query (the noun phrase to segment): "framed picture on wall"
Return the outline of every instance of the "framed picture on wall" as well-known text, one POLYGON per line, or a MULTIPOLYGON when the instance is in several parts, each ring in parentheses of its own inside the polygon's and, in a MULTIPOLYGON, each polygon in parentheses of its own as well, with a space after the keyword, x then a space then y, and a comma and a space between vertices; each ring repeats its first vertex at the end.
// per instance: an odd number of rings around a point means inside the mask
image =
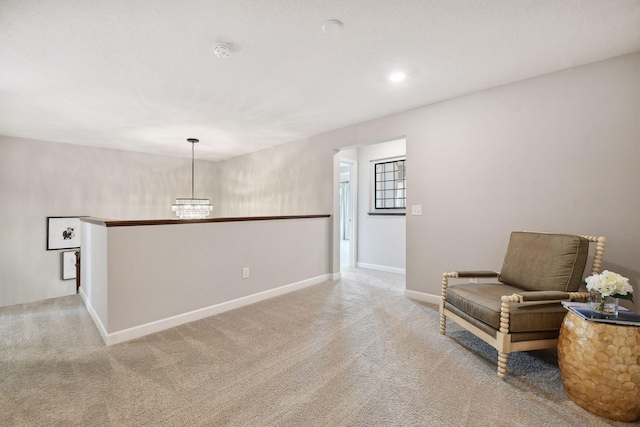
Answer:
POLYGON ((61 253, 62 263, 62 280, 76 279, 76 258, 75 251, 65 251, 61 253))
POLYGON ((47 250, 69 249, 74 248, 79 248, 81 243, 81 236, 80 217, 47 217, 47 250))

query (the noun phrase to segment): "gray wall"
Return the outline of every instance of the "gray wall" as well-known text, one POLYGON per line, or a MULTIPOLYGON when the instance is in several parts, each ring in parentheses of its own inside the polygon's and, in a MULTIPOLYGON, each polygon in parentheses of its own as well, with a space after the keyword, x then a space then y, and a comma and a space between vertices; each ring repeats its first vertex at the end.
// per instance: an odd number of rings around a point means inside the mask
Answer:
POLYGON ((331 171, 331 157, 337 148, 394 139, 404 135, 407 141, 407 157, 411 162, 411 175, 408 181, 408 205, 422 204, 423 216, 407 216, 407 289, 439 295, 442 272, 457 269, 500 269, 510 231, 522 229, 600 235, 608 237, 604 267, 626 275, 640 295, 640 147, 640 52, 488 90, 334 131, 221 163, 221 181, 227 186, 220 196, 224 208, 242 215, 332 212, 335 198, 330 188, 337 180, 331 171))
MULTIPOLYGON (((112 343, 122 341, 121 336, 136 337, 204 317, 199 311, 207 313, 225 311, 221 306, 237 307, 248 303, 240 300, 262 294, 275 295, 325 281, 329 278, 331 218, 306 218, 285 220, 220 222, 112 227, 89 225, 83 238, 87 246, 83 248, 83 271, 89 270, 83 280, 83 291, 103 326, 103 338, 110 334, 112 343), (250 277, 243 279, 243 267, 250 268, 250 277), (99 270, 98 274, 90 274, 94 270, 99 270), (108 287, 108 299, 104 292, 108 287)), ((261 298, 250 298, 251 303, 261 298)))
MULTIPOLYGON (((5 225, 0 240, 0 306, 10 305, 66 295, 75 293, 75 280, 61 280, 60 251, 46 251, 47 217, 86 215, 111 219, 156 219, 172 217, 171 205, 176 197, 191 197, 191 159, 169 157, 0 136, 0 193, 1 197, 0 222, 5 225)), ((196 161, 196 196, 213 197, 215 193, 216 163, 196 161)), ((214 198, 214 215, 217 206, 214 198)))
MULTIPOLYGON (((213 180, 206 189, 202 183, 195 184, 203 196, 214 194, 215 216, 334 213, 338 168, 334 155, 339 148, 395 139, 405 135, 412 172, 408 182, 408 205, 423 204, 423 216, 407 216, 407 289, 438 295, 442 271, 473 268, 500 269, 510 230, 521 229, 572 232, 607 236, 608 240, 604 267, 628 276, 640 296, 640 274, 640 53, 636 53, 496 88, 349 127, 226 161, 196 168, 213 180)), ((2 137, 0 141, 0 193, 4 197, 0 217, 6 225, 0 245, 0 306, 72 293, 73 283, 59 281, 59 253, 45 251, 46 216, 84 214, 119 219, 170 217, 168 207, 177 193, 189 193, 188 160, 2 137)))
POLYGON ((603 266, 631 278, 636 294, 640 294, 640 97, 640 54, 634 54, 485 91, 408 113, 412 128, 407 132, 408 156, 418 163, 419 179, 411 182, 410 204, 423 204, 425 216, 408 218, 408 289, 438 294, 440 272, 461 269, 500 269, 510 230, 536 230, 606 236, 608 240, 603 266))
POLYGON ((321 137, 285 144, 218 163, 219 175, 218 197, 220 201, 220 216, 225 217, 288 214, 292 215, 315 214, 331 214, 333 209, 332 199, 334 190, 332 180, 334 151, 329 143, 321 137))

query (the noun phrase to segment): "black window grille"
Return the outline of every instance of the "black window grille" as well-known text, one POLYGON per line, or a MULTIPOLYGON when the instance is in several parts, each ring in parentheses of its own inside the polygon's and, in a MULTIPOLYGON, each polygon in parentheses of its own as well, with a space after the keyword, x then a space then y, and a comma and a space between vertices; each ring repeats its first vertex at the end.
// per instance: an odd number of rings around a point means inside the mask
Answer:
POLYGON ((406 167, 405 160, 396 160, 387 162, 375 163, 375 209, 406 209, 406 167))

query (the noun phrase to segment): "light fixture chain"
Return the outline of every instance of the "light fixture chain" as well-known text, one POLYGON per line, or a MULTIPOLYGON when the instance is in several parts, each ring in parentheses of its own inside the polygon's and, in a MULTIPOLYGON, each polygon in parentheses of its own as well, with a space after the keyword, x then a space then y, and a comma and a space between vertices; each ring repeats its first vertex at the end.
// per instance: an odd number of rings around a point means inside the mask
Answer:
POLYGON ((199 142, 198 139, 190 138, 186 140, 192 144, 191 187, 192 190, 191 199, 181 198, 176 198, 176 203, 172 205, 172 210, 182 219, 194 219, 207 217, 213 209, 213 207, 208 199, 195 199, 195 143, 199 142))
POLYGON ((192 199, 196 198, 194 196, 194 148, 195 144, 196 143, 192 142, 192 199))

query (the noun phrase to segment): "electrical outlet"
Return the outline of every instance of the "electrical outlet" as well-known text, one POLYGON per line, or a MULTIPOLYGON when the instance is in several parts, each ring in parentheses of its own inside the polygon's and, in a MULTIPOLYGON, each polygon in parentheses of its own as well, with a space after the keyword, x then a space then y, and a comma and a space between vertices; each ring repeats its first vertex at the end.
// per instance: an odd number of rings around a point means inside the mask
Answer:
POLYGON ((412 205, 411 214, 415 216, 418 216, 422 215, 422 205, 412 205))
POLYGON ((478 283, 478 279, 476 278, 470 278, 469 281, 470 283, 474 283, 476 284, 478 283))
POLYGON ((250 271, 249 267, 244 267, 242 270, 242 278, 244 279, 248 279, 250 276, 250 271))

